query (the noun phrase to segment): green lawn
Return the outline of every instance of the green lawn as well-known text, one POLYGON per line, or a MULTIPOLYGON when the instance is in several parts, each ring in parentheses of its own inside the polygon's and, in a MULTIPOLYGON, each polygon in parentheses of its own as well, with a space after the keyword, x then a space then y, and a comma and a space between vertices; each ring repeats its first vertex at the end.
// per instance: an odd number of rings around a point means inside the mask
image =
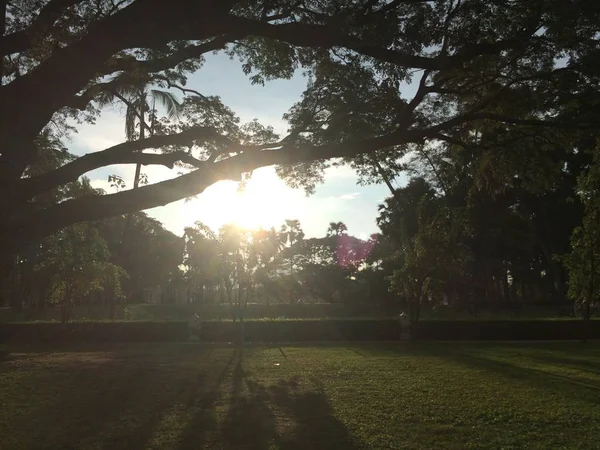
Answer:
POLYGON ((247 347, 242 354, 226 347, 211 348, 191 343, 181 344, 66 347, 59 350, 12 347, 10 360, 0 363, 0 449, 197 449, 403 449, 499 448, 588 449, 600 448, 600 344, 575 342, 544 344, 405 344, 302 347, 247 347))

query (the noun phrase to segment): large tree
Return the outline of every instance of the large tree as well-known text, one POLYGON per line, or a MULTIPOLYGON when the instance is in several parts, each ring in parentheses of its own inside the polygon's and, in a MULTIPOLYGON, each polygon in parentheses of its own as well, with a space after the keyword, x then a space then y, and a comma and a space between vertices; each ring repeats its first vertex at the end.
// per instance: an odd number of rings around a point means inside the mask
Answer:
POLYGON ((466 146, 473 129, 484 128, 499 135, 510 129, 513 137, 530 136, 540 127, 566 128, 588 126, 569 105, 571 96, 597 92, 597 35, 600 5, 594 1, 533 0, 525 2, 509 0, 365 0, 341 1, 301 0, 172 0, 167 4, 157 0, 55 0, 39 1, 17 0, 1 3, 4 10, 0 42, 2 83, 0 90, 0 209, 0 249, 3 253, 74 223, 139 211, 198 194, 218 180, 233 179, 262 166, 279 165, 279 173, 292 184, 309 188, 321 179, 328 160, 352 165, 362 175, 372 175, 377 165, 389 170, 409 148, 427 142, 451 142, 466 146), (230 111, 216 99, 196 94, 193 106, 201 119, 163 128, 163 133, 91 153, 39 174, 28 171, 48 152, 38 139, 50 130, 55 137, 66 131, 74 119, 93 121, 100 113, 95 102, 118 90, 125 74, 141 76, 157 87, 190 92, 184 86, 187 74, 200 68, 203 54, 222 49, 240 58, 242 68, 257 83, 291 76, 300 66, 309 73, 307 90, 286 117, 291 129, 282 141, 256 123, 242 129, 235 118, 228 122, 209 120, 209 110, 230 118, 230 111), (38 200, 94 169, 116 164, 161 164, 170 167, 182 162, 190 171, 176 178, 118 193, 49 203, 38 200), (416 81, 416 93, 408 99, 403 94, 403 83, 416 81), (144 149, 162 149, 145 154, 144 149))

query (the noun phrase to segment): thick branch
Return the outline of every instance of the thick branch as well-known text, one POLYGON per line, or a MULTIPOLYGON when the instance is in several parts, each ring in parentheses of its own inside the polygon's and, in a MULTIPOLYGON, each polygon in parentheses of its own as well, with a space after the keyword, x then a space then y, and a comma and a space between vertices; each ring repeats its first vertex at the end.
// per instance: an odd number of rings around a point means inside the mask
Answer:
POLYGON ((41 238, 71 224, 83 221, 95 220, 147 209, 163 205, 201 193, 209 186, 220 180, 239 179, 241 174, 265 166, 296 163, 338 157, 350 157, 355 155, 405 143, 420 141, 423 137, 423 131, 394 132, 384 136, 350 143, 338 144, 316 147, 309 146, 301 148, 292 147, 272 150, 244 152, 236 156, 211 164, 179 177, 136 189, 113 194, 94 197, 84 197, 66 201, 13 222, 3 230, 2 236, 11 236, 11 240, 16 238, 25 239, 41 238))
POLYGON ((219 135, 213 128, 205 127, 200 127, 187 130, 178 134, 153 136, 146 139, 126 142, 114 146, 105 150, 87 154, 53 171, 35 177, 22 179, 14 183, 12 190, 14 199, 28 199, 61 185, 74 181, 86 173, 102 167, 118 164, 162 164, 172 167, 175 162, 182 161, 198 167, 201 162, 189 155, 178 152, 170 154, 140 154, 135 152, 145 149, 162 147, 168 145, 186 145, 196 140, 221 140, 229 143, 229 140, 219 135))
MULTIPOLYGON (((0 137, 7 142, 0 141, 1 146, 10 149, 34 138, 47 123, 55 112, 66 105, 89 81, 98 75, 108 60, 116 53, 125 48, 130 48, 140 40, 147 39, 157 44, 181 34, 192 34, 190 28, 194 31, 194 39, 207 39, 223 29, 223 24, 218 21, 223 15, 213 16, 209 14, 201 17, 186 17, 187 21, 183 20, 175 5, 170 8, 161 7, 162 3, 155 0, 135 1, 113 15, 97 22, 84 37, 64 48, 55 50, 50 58, 40 64, 32 71, 3 87, 3 106, 14 113, 3 121, 0 137), (20 130, 19 135, 10 134, 8 130, 20 130), (160 23, 160 27, 156 27, 153 23, 160 23), (35 109, 31 109, 31 104, 35 104, 35 109)), ((208 13, 218 2, 214 0, 209 2, 203 2, 199 9, 206 8, 208 13)), ((176 4, 183 1, 172 0, 176 4)))
POLYGON ((332 26, 295 23, 289 23, 276 25, 240 18, 230 17, 231 22, 239 29, 244 30, 247 34, 285 41, 292 45, 323 48, 340 47, 347 48, 377 59, 407 67, 435 70, 460 67, 460 62, 446 57, 436 57, 432 58, 409 54, 393 50, 389 50, 382 46, 367 45, 361 40, 345 34, 332 26))
POLYGON ((163 58, 152 59, 141 61, 134 58, 120 57, 110 61, 102 72, 102 74, 107 75, 119 71, 139 70, 148 73, 158 72, 170 69, 187 60, 197 58, 209 52, 223 49, 231 42, 244 37, 244 33, 230 34, 214 38, 208 42, 196 45, 191 45, 176 51, 170 55, 163 58))
MULTIPOLYGON (((220 36, 206 45, 221 48, 232 35, 239 36, 253 35, 287 42, 292 45, 324 48, 344 47, 380 60, 408 67, 434 70, 461 67, 466 59, 481 54, 497 52, 501 49, 527 45, 527 39, 501 41, 493 43, 475 44, 453 56, 425 57, 387 49, 383 46, 367 45, 361 40, 346 34, 335 26, 296 23, 274 24, 228 15, 229 2, 222 0, 208 0, 204 2, 189 2, 181 0, 172 0, 169 8, 164 8, 158 0, 135 1, 113 15, 97 22, 84 37, 62 49, 55 50, 49 59, 41 63, 29 73, 3 87, 3 106, 14 113, 4 121, 0 136, 0 144, 9 151, 34 138, 47 123, 55 112, 66 105, 89 81, 106 69, 107 63, 113 55, 124 49, 138 47, 151 47, 169 40, 200 40, 220 36), (19 135, 11 134, 8 130, 19 130, 19 135), (31 103, 36 105, 34 111, 30 107, 31 103)), ((193 46, 183 50, 176 58, 163 60, 147 70, 163 69, 188 57, 196 57, 200 51, 205 51, 207 47, 193 46)), ((119 64, 140 64, 136 61, 123 59, 119 64)))
POLYGON ((503 50, 526 47, 528 43, 527 36, 523 35, 513 39, 500 40, 495 42, 474 43, 466 46, 453 56, 441 55, 430 57, 425 57, 406 53, 395 50, 389 50, 382 45, 376 46, 366 45, 363 40, 347 35, 337 28, 329 25, 322 25, 304 24, 296 22, 276 25, 243 18, 230 16, 229 21, 232 27, 249 35, 254 35, 284 41, 290 44, 305 47, 317 47, 322 48, 343 47, 374 58, 386 62, 416 69, 439 70, 461 68, 467 60, 477 56, 491 54, 496 54, 503 50))
POLYGON ((82 2, 84 0, 52 0, 42 7, 38 15, 28 28, 2 37, 0 37, 0 55, 4 56, 24 51, 30 48, 32 44, 31 37, 42 33, 56 21, 66 9, 74 5, 82 2))
MULTIPOLYGON (((264 166, 290 164, 335 158, 346 158, 408 143, 420 143, 427 138, 439 139, 441 131, 475 120, 492 120, 514 124, 532 126, 558 126, 555 122, 529 119, 520 119, 489 113, 472 113, 458 116, 425 129, 399 130, 380 137, 331 145, 294 147, 286 145, 285 139, 279 149, 272 149, 278 145, 273 143, 270 150, 261 150, 259 146, 241 147, 231 151, 241 152, 234 156, 214 163, 195 164, 199 169, 177 178, 136 189, 104 196, 80 198, 66 201, 30 216, 9 223, 2 234, 6 236, 20 236, 24 239, 40 238, 71 224, 83 221, 101 219, 106 217, 128 213, 160 206, 201 193, 207 187, 220 180, 239 179, 241 174, 264 166)), ((74 166, 82 174, 97 167, 116 163, 105 160, 106 152, 117 155, 124 151, 129 159, 133 151, 154 146, 175 144, 173 136, 155 136, 143 141, 128 142, 104 151, 87 155, 53 172, 23 182, 40 183, 39 179, 50 180, 55 184, 58 179, 57 173, 66 172, 63 176, 71 181, 76 172, 74 166), (90 164, 91 159, 96 165, 90 164)), ((184 140, 185 133, 212 132, 205 129, 201 131, 197 130, 180 133, 179 138, 184 140)), ((39 190, 42 184, 36 184, 39 190)))

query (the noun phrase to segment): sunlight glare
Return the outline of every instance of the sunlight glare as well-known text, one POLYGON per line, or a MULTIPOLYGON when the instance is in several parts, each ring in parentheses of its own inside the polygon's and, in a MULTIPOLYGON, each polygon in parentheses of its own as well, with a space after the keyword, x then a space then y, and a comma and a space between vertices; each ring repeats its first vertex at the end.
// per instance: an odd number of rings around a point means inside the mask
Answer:
POLYGON ((187 222, 202 221, 214 229, 218 229, 222 224, 235 224, 247 229, 279 227, 286 219, 298 213, 298 207, 302 202, 304 196, 303 192, 288 188, 277 176, 273 170, 260 170, 255 172, 242 192, 238 192, 238 183, 229 181, 219 182, 207 189, 198 200, 189 203, 186 208, 187 222), (202 212, 203 208, 211 212, 210 217, 206 217, 202 212))

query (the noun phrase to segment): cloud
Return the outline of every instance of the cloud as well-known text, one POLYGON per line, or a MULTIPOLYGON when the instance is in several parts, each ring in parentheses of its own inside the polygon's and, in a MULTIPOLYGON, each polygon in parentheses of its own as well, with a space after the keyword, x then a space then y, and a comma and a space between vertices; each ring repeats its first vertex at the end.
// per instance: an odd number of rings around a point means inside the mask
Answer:
POLYGON ((116 190, 110 186, 110 184, 107 179, 90 179, 90 184, 93 188, 98 189, 102 189, 108 194, 116 192, 116 190))
POLYGON ((355 193, 345 194, 338 197, 341 200, 353 200, 357 198, 360 194, 359 192, 353 192, 355 193))

